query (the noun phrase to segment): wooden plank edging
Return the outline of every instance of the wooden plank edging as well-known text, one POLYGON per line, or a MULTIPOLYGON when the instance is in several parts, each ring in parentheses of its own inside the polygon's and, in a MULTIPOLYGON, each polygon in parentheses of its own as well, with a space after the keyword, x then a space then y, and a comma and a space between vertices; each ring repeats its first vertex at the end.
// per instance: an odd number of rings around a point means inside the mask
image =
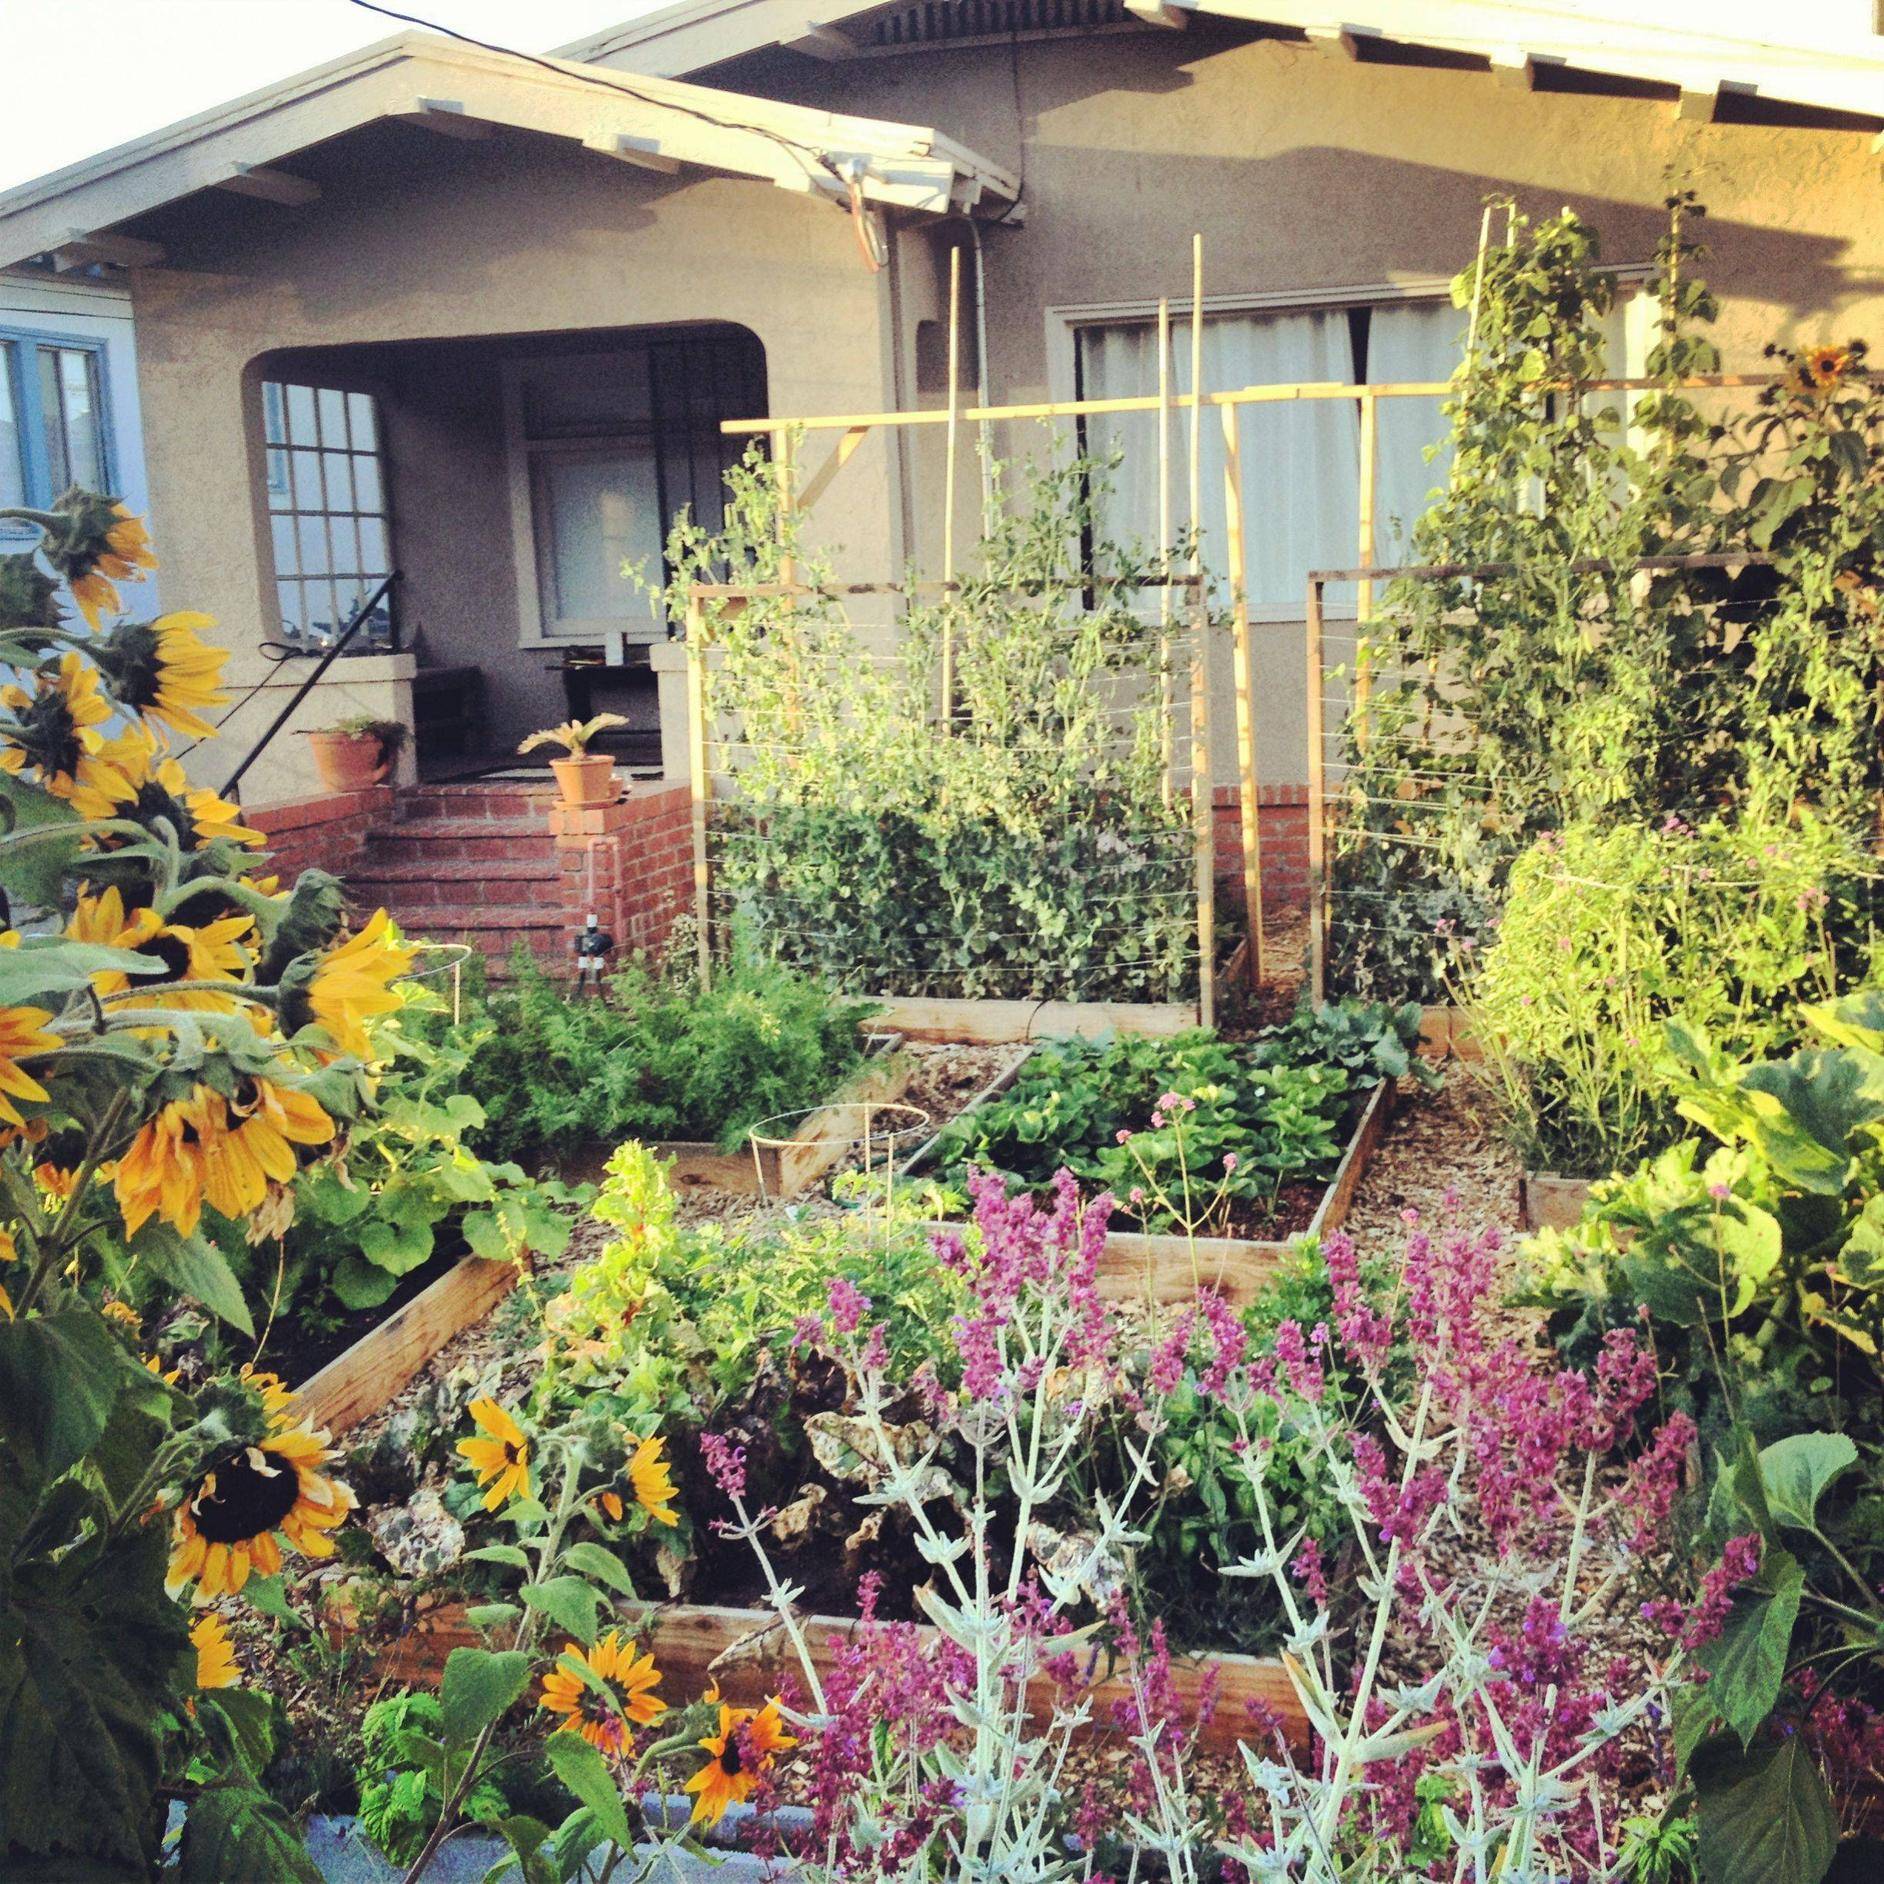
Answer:
MULTIPOLYGON (((646 1645, 663 1673, 662 1691, 671 1706, 689 1702, 715 1680, 729 1704, 756 1707, 777 1690, 782 1678, 799 1672, 796 1655, 772 1612, 722 1606, 621 1604, 616 1612, 625 1625, 645 1632, 646 1645)), ((1248 1703, 1256 1702, 1279 1718, 1292 1744, 1307 1744, 1308 1721, 1280 1660, 1226 1653, 1173 1656, 1172 1683, 1180 1702, 1192 1713, 1216 1669, 1217 1703, 1199 1738, 1209 1751, 1233 1752, 1240 1739, 1261 1743, 1249 1722, 1248 1703)), ((453 1648, 482 1645, 482 1637, 465 1619, 465 1604, 442 1604, 374 1656, 374 1677, 383 1683, 435 1686, 453 1648)), ((855 1618, 812 1616, 801 1619, 814 1663, 822 1676, 831 1670, 845 1641, 859 1625, 855 1618)), ((1132 1696, 1126 1677, 1115 1674, 1096 1677, 1083 1693, 1092 1705, 1092 1723, 1079 1737, 1112 1731, 1111 1705, 1132 1696)), ((1030 1711, 1039 1719, 1051 1713, 1051 1685, 1043 1675, 1030 1684, 1030 1711)), ((936 1640, 937 1631, 922 1624, 924 1647, 936 1640)))
POLYGON ((515 1262, 468 1256, 312 1375, 295 1392, 301 1413, 316 1427, 338 1436, 385 1406, 454 1337, 483 1318, 514 1288, 522 1272, 515 1262))
POLYGON ((1119 1033, 1166 1038, 1200 1026, 1196 1003, 1068 1003, 1045 1000, 978 1000, 870 995, 879 1008, 878 1023, 916 1040, 992 1045, 1017 1043, 1049 1037, 1101 1037, 1119 1033))

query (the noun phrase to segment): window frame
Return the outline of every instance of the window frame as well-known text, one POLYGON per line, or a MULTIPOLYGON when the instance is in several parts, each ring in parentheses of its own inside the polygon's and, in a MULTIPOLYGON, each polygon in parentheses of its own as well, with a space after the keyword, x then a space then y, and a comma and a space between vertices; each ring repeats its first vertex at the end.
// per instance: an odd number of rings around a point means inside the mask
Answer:
MULTIPOLYGON (((62 492, 51 488, 50 467, 45 445, 45 411, 37 358, 43 349, 78 352, 90 355, 96 388, 99 449, 104 494, 116 495, 119 467, 106 338, 20 326, 0 320, 0 372, 5 374, 21 436, 21 467, 25 508, 47 508, 62 492)), ((0 535, 37 535, 27 524, 0 523, 0 535)))
MULTIPOLYGON (((1323 288, 1205 295, 1201 306, 1205 319, 1242 314, 1310 313, 1377 308, 1449 299, 1452 277, 1410 277, 1404 281, 1323 288)), ((1079 395, 1078 344, 1081 329, 1105 326, 1144 326, 1157 321, 1158 301, 1148 300, 1048 305, 1044 312, 1049 401, 1058 404, 1074 403, 1079 395)), ((1619 305, 1625 351, 1623 378, 1639 374, 1646 357, 1653 303, 1637 291, 1653 272, 1649 263, 1629 263, 1606 268, 1622 295, 1619 305)), ((1252 604, 1246 613, 1254 624, 1290 624, 1303 619, 1300 604, 1252 604)), ((1171 298, 1172 349, 1188 347, 1192 303, 1185 296, 1171 298)), ((1179 412, 1174 437, 1180 449, 1186 420, 1179 412)))

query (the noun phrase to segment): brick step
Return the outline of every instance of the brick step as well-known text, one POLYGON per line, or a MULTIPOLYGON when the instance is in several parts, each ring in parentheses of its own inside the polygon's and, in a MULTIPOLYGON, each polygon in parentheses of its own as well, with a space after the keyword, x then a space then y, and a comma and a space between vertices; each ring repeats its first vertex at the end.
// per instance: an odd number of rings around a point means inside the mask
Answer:
POLYGON ((369 869, 374 860, 389 858, 415 860, 422 856, 437 859, 552 859, 554 855, 553 839, 543 821, 532 819, 427 819, 376 828, 367 834, 365 848, 369 869))
POLYGON ((401 795, 394 814, 402 824, 444 821, 533 819, 542 821, 549 806, 557 801, 557 792, 548 788, 468 788, 432 787, 401 795))
POLYGON ((542 931, 561 935, 568 920, 560 906, 522 905, 481 905, 459 902, 425 906, 419 913, 429 939, 470 939, 488 933, 505 935, 530 931, 542 931))
POLYGON ((554 856, 536 857, 447 858, 428 855, 410 858, 397 854, 366 859, 346 874, 347 889, 356 902, 372 900, 430 906, 463 903, 478 885, 529 886, 523 890, 511 890, 512 897, 539 892, 554 902, 561 876, 554 856))

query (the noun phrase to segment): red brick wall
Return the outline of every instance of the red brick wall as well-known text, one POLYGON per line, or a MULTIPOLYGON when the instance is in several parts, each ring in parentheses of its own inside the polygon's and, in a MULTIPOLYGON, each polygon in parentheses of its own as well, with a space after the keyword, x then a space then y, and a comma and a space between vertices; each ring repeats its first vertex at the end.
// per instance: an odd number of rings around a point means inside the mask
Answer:
MULTIPOLYGON (((1260 788, 1258 814, 1263 908, 1267 915, 1306 910, 1308 901, 1308 791, 1306 786, 1267 786, 1260 788)), ((1240 794, 1236 787, 1218 787, 1213 794, 1213 824, 1216 870, 1219 877, 1240 879, 1242 870, 1240 794)))
POLYGON ((362 850, 368 830, 390 818, 395 795, 391 786, 381 785, 360 792, 317 796, 243 812, 243 822, 267 837, 273 870, 288 887, 305 868, 320 868, 341 876, 362 850))
POLYGON ((550 816, 562 870, 562 897, 571 937, 592 911, 614 939, 616 960, 624 960, 638 950, 658 952, 692 891, 690 793, 685 785, 635 784, 624 799, 613 806, 585 809, 553 807, 550 816))

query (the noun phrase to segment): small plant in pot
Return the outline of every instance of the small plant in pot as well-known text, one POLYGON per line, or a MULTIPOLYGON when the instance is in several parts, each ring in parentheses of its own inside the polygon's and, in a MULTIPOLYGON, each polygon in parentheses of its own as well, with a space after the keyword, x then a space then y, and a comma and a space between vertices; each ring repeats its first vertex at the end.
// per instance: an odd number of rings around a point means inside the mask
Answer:
POLYGON ((403 723, 358 715, 307 734, 321 781, 329 790, 342 793, 364 790, 385 781, 409 734, 403 723))
POLYGON ((525 755, 547 744, 562 747, 566 756, 548 761, 565 804, 575 808, 611 805, 618 795, 613 758, 606 754, 588 752, 589 743, 605 731, 629 724, 623 715, 603 712, 584 722, 572 721, 531 734, 520 743, 518 752, 525 755))

